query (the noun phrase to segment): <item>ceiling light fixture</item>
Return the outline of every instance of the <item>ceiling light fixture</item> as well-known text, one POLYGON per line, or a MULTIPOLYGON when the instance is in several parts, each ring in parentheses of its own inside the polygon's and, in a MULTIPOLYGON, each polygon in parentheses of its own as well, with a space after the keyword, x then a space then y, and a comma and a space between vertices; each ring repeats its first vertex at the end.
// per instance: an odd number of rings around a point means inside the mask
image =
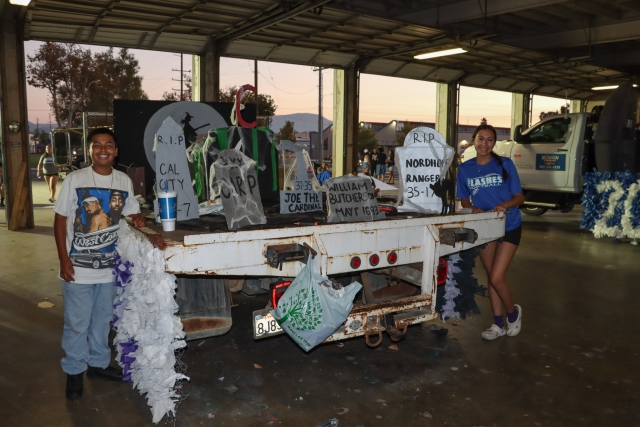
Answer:
POLYGON ((461 48, 453 48, 455 49, 450 49, 422 54, 414 56, 414 59, 427 59, 445 56, 463 53, 466 53, 467 51, 461 48))
MULTIPOLYGON (((603 86, 593 87, 590 89, 595 90, 611 90, 615 89, 619 87, 619 85, 611 85, 609 86, 603 86)), ((633 84, 633 87, 638 87, 638 85, 637 84, 633 84)))
POLYGON ((28 6, 31 1, 32 0, 9 0, 9 3, 12 4, 22 6, 28 6))

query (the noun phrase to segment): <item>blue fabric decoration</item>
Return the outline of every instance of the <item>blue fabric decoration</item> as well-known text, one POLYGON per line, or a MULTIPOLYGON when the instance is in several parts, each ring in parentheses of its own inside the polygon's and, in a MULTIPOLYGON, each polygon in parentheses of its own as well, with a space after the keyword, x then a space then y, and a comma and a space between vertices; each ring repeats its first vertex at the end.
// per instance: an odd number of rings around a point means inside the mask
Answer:
POLYGON ((637 189, 640 184, 640 174, 633 175, 630 171, 620 172, 601 172, 594 171, 586 174, 584 178, 584 188, 582 200, 584 210, 580 227, 593 232, 595 237, 626 237, 637 238, 640 232, 640 197, 637 197, 637 189), (631 196, 633 200, 626 201, 631 196))

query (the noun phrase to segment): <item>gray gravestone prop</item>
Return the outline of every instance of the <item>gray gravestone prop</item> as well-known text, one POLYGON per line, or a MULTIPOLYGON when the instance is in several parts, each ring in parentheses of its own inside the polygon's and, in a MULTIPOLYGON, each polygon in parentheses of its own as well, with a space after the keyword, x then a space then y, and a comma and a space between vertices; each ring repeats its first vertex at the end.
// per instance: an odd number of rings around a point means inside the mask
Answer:
POLYGON ((248 225, 263 224, 267 222, 262 207, 254 161, 239 151, 232 149, 228 149, 220 152, 214 166, 216 178, 220 187, 220 195, 229 230, 237 230, 248 225))
POLYGON ((155 135, 157 134, 162 123, 167 117, 172 117, 176 123, 180 123, 187 118, 187 113, 191 119, 189 125, 199 131, 197 132, 203 134, 208 130, 220 128, 228 126, 227 122, 213 107, 201 102, 179 101, 181 102, 173 102, 163 107, 156 111, 148 122, 145 128, 143 140, 146 155, 150 165, 155 169, 155 135))
POLYGON ((296 178, 293 183, 293 190, 280 190, 280 214, 290 214, 304 212, 310 212, 322 210, 322 192, 314 190, 320 186, 314 174, 312 179, 309 179, 308 166, 305 160, 305 148, 295 144, 290 141, 284 140, 276 148, 280 151, 284 150, 293 152, 295 154, 296 172, 296 178))
POLYGON ((372 183, 370 178, 350 175, 330 179, 324 182, 324 186, 326 190, 329 209, 327 220, 328 223, 339 222, 370 221, 386 218, 384 212, 379 211, 372 183))
MULTIPOLYGON (((159 128, 155 138, 154 150, 156 154, 155 158, 156 182, 157 192, 177 192, 177 221, 182 221, 199 217, 198 210, 198 203, 194 192, 186 155, 185 142, 182 128, 171 117, 167 117, 159 128)), ((156 218, 159 213, 156 211, 156 218)))
POLYGON ((400 191, 401 197, 398 208, 399 212, 415 212, 440 214, 442 210, 442 199, 436 195, 431 186, 443 180, 454 156, 454 149, 447 145, 442 135, 435 130, 427 127, 418 127, 409 132, 405 139, 404 146, 396 148, 396 164, 399 170, 400 182, 400 191))

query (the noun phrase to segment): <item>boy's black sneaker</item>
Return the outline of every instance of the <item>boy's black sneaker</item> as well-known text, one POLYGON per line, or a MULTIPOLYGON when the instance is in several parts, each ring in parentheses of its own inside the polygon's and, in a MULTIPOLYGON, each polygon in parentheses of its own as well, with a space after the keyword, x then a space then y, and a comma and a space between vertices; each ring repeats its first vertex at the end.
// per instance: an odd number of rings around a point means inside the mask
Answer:
POLYGON ((122 381, 123 379, 122 370, 111 366, 107 366, 106 368, 102 368, 94 367, 89 366, 87 372, 87 377, 93 379, 99 377, 105 378, 114 381, 122 381))
POLYGON ((67 374, 66 395, 67 400, 77 400, 81 398, 83 393, 83 378, 84 372, 79 374, 73 375, 67 374))

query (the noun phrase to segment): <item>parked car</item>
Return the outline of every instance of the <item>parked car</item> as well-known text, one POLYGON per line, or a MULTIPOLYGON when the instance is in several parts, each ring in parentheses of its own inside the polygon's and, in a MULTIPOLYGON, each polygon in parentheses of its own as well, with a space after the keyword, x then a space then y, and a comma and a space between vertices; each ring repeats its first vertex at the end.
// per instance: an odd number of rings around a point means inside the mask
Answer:
POLYGON ((73 170, 82 168, 81 167, 81 163, 84 163, 85 159, 84 153, 83 152, 81 148, 76 148, 72 150, 71 164, 73 170))

